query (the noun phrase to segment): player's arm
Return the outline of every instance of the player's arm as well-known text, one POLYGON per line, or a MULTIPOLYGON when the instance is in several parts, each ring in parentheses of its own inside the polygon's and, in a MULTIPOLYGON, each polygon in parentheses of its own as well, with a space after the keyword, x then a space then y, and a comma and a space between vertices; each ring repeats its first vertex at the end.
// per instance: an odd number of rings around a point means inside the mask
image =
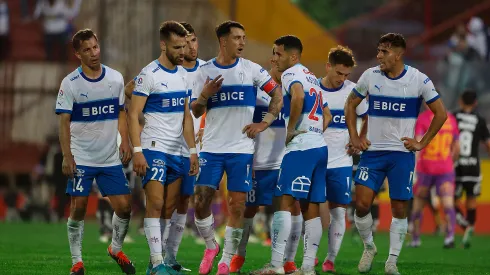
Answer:
POLYGON ((323 106, 323 131, 325 131, 327 129, 333 118, 333 117, 330 110, 328 106, 328 103, 325 102, 323 106))
POLYGON ((452 159, 453 161, 457 161, 459 159, 460 151, 460 144, 459 139, 455 139, 452 144, 451 147, 451 151, 452 159))
POLYGON ((131 99, 133 91, 134 91, 135 85, 135 80, 133 79, 127 83, 124 88, 124 92, 125 96, 129 99, 131 99))
POLYGON ((297 135, 302 133, 304 133, 295 129, 300 120, 303 108, 305 93, 304 95, 303 85, 299 82, 293 82, 290 86, 289 94, 291 95, 290 114, 289 121, 287 126, 287 130, 286 145, 297 135))
POLYGON ((140 130, 139 115, 142 111, 147 101, 147 97, 141 95, 133 94, 131 103, 128 114, 129 118, 129 136, 134 149, 133 164, 133 170, 140 176, 144 176, 146 173, 146 169, 149 167, 144 156, 143 156, 141 144, 140 134, 140 130))
POLYGON ((60 144, 63 156, 63 161, 62 170, 64 175, 72 179, 76 170, 76 165, 74 160, 74 156, 72 154, 70 145, 71 139, 70 125, 71 123, 71 113, 59 113, 59 136, 60 144))
POLYGON ((197 119, 201 116, 206 112, 208 99, 215 94, 220 90, 223 82, 223 78, 219 74, 217 77, 211 80, 208 77, 201 91, 196 91, 199 89, 193 89, 193 93, 192 98, 194 99, 191 104, 191 108, 194 115, 197 119), (198 93, 194 94, 194 92, 195 91, 198 93))
POLYGON ((200 148, 202 149, 202 139, 204 132, 205 124, 206 114, 208 113, 204 113, 201 118, 199 129, 197 133, 196 134, 196 140, 195 142, 200 144, 200 148))
MULTIPOLYGON (((350 142, 349 147, 354 147, 354 150, 358 150, 362 151, 367 150, 370 144, 365 135, 360 136, 357 130, 357 117, 356 109, 361 103, 363 99, 358 92, 354 89, 350 94, 345 104, 344 109, 345 117, 348 130, 350 138, 350 142)), ((363 127, 366 127, 365 131, 367 134, 367 123, 363 123, 363 127)), ((361 134, 363 132, 361 127, 361 134)))
POLYGON ((368 115, 363 115, 361 121, 361 127, 359 135, 362 138, 367 138, 368 124, 368 115))
POLYGON ((257 123, 253 123, 245 126, 241 132, 246 133, 249 138, 255 138, 255 136, 269 127, 278 116, 283 106, 283 99, 281 90, 272 78, 270 79, 270 83, 265 85, 276 85, 272 90, 265 90, 271 98, 268 109, 268 114, 267 112, 261 122, 257 123))
POLYGON ((193 119, 191 115, 188 102, 188 97, 185 100, 184 112, 183 129, 183 135, 188 147, 190 151, 190 166, 189 175, 192 176, 196 175, 198 171, 198 165, 197 152, 194 137, 194 130, 193 119))
MULTIPOLYGON (((131 149, 129 143, 128 125, 126 109, 125 108, 125 97, 126 97, 125 93, 126 87, 122 87, 124 84, 124 80, 121 75, 121 89, 119 97, 119 110, 118 121, 118 130, 121 137, 121 144, 119 148, 119 153, 123 164, 128 164, 131 159, 131 149)), ((134 87, 134 81, 133 83, 133 89, 134 87)))

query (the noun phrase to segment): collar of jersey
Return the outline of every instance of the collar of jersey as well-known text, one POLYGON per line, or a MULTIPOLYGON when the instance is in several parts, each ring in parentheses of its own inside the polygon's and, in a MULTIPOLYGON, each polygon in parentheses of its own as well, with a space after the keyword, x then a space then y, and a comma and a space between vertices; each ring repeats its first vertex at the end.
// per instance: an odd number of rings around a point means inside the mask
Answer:
POLYGON ((169 73, 173 74, 177 72, 178 68, 176 65, 175 69, 171 70, 165 67, 157 60, 155 60, 155 61, 160 68, 166 72, 169 73))
POLYGON ((406 65, 404 65, 404 69, 400 75, 394 78, 389 77, 387 74, 383 73, 383 75, 385 75, 388 79, 393 80, 397 80, 403 77, 406 73, 408 69, 408 66, 406 65))
POLYGON ((344 81, 339 87, 335 88, 328 88, 323 85, 321 81, 322 79, 321 77, 319 80, 320 87, 324 90, 328 92, 335 92, 341 90, 344 85, 344 81))
POLYGON ((97 82, 103 79, 105 75, 106 71, 106 70, 105 66, 101 65, 102 67, 102 72, 100 76, 98 78, 94 79, 89 78, 84 74, 82 69, 80 65, 80 67, 78 67, 79 74, 86 80, 90 82, 97 82))
POLYGON ((188 72, 192 72, 196 71, 199 66, 199 61, 200 60, 196 59, 196 63, 194 67, 189 69, 184 67, 183 68, 188 72))
POLYGON ((238 64, 240 58, 236 58, 236 60, 233 64, 224 66, 225 65, 221 65, 217 63, 216 58, 213 58, 212 61, 215 66, 221 69, 228 69, 232 68, 238 64))

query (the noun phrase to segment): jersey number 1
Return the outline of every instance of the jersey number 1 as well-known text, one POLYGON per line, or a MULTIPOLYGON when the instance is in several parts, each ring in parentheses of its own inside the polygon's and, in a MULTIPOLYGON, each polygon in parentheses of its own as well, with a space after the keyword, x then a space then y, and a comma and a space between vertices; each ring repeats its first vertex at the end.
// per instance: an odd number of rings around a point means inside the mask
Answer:
POLYGON ((315 102, 313 107, 308 116, 308 117, 310 120, 319 121, 319 117, 316 114, 316 112, 319 106, 322 106, 322 101, 323 103, 321 91, 319 94, 314 88, 310 88, 309 93, 310 96, 315 96, 315 102))

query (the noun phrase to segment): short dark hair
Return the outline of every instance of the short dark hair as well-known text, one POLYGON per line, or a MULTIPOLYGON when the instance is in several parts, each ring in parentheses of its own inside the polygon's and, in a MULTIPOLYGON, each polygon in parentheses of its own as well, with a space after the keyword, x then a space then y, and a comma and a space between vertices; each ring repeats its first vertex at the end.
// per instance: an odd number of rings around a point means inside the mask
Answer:
POLYGON ((472 105, 476 102, 477 98, 477 94, 474 90, 470 89, 466 89, 461 96, 461 98, 462 102, 466 105, 472 105))
POLYGON ((343 65, 347 67, 352 67, 356 66, 355 58, 354 58, 352 50, 350 48, 339 45, 337 47, 330 49, 328 56, 328 62, 332 65, 336 65, 338 64, 343 65))
POLYGON ((406 49, 406 43, 405 39, 403 35, 398 33, 389 33, 382 36, 381 37, 378 42, 378 46, 381 44, 388 44, 392 47, 397 47, 401 48, 406 49))
POLYGON ((93 37, 98 41, 97 35, 90 29, 86 28, 88 29, 83 29, 76 32, 72 38, 72 45, 76 52, 77 51, 80 49, 82 42, 90 39, 93 37))
POLYGON ((189 34, 195 34, 195 31, 193 27, 190 23, 184 22, 180 22, 180 23, 186 30, 189 34))
POLYGON ((160 35, 160 40, 168 40, 170 37, 172 33, 180 37, 184 37, 188 35, 188 33, 184 26, 179 23, 175 21, 166 21, 161 24, 159 31, 160 35))
POLYGON ((232 21, 228 20, 218 25, 215 29, 216 34, 218 39, 227 35, 230 34, 232 28, 238 28, 243 30, 244 32, 245 30, 244 26, 240 23, 235 21, 232 21))
POLYGON ((297 50, 301 53, 302 53, 303 48, 301 40, 297 37, 293 35, 287 35, 279 37, 275 40, 274 44, 278 46, 279 46, 283 45, 285 50, 288 51, 292 49, 297 50))

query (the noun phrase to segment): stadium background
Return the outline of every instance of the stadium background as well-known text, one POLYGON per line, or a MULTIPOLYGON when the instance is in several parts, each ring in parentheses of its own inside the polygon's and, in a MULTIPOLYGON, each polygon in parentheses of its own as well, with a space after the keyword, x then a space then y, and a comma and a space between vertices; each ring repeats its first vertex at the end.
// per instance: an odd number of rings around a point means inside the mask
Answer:
MULTIPOLYGON (((206 60, 216 55, 217 47, 214 29, 218 22, 228 19, 237 20, 245 26, 247 36, 246 57, 268 68, 272 41, 280 35, 294 34, 300 37, 304 44, 303 63, 319 76, 323 75, 328 49, 337 44, 347 45, 353 49, 359 65, 350 78, 355 82, 363 70, 375 64, 376 42, 380 35, 387 32, 399 32, 404 34, 409 44, 406 61, 427 74, 432 79, 450 111, 457 108, 457 98, 465 88, 474 88, 479 96, 479 112, 490 122, 490 63, 486 60, 477 60, 458 56, 448 42, 458 26, 466 23, 473 17, 481 17, 486 24, 490 24, 490 0, 449 1, 439 0, 376 0, 368 1, 346 0, 183 0, 82 0, 80 8, 67 31, 67 38, 79 28, 91 28, 99 34, 103 63, 121 71, 127 80, 136 75, 143 66, 158 56, 158 27, 160 22, 169 19, 186 21, 192 24, 196 30, 200 42, 199 57, 206 60)), ((56 198, 51 197, 53 191, 43 191, 35 177, 40 159, 57 136, 57 119, 54 113, 54 105, 60 82, 65 75, 79 65, 67 40, 64 45, 68 53, 68 59, 48 60, 45 51, 42 18, 34 21, 30 17, 35 8, 36 0, 6 0, 8 10, 0 14, 1 18, 9 18, 6 36, 10 45, 0 61, 0 220, 4 219, 7 213, 6 194, 15 194, 15 207, 22 208, 34 203, 41 196, 48 196, 52 205, 56 205, 56 198)), ((482 150, 481 154, 484 159, 482 166, 483 180, 476 227, 476 233, 490 234, 490 220, 485 218, 490 212, 490 164, 487 153, 482 150)), ((382 193, 381 198, 381 230, 387 230, 391 221, 387 193, 382 193)), ((432 219, 426 218, 424 222, 424 232, 433 230, 432 219)), ((94 217, 96 200, 93 196, 88 215, 94 217)))

